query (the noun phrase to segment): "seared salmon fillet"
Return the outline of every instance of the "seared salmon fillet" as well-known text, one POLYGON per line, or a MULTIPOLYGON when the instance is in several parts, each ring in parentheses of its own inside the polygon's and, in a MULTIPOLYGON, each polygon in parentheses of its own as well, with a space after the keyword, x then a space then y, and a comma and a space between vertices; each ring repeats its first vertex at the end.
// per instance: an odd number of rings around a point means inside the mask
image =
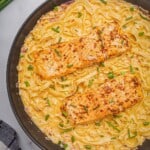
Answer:
POLYGON ((78 69, 84 68, 92 65, 96 63, 102 62, 109 58, 120 55, 130 49, 127 38, 127 36, 122 34, 120 29, 118 25, 114 23, 105 26, 100 29, 96 28, 92 31, 90 35, 76 39, 72 41, 55 44, 50 46, 49 50, 41 50, 33 54, 33 55, 35 62, 36 73, 45 79, 50 79, 56 77, 64 76, 70 73, 72 73, 78 69), (93 35, 97 36, 93 37, 93 35))
POLYGON ((76 94, 65 99, 65 102, 61 108, 61 112, 66 112, 67 115, 69 120, 74 124, 82 124, 101 119, 109 115, 113 115, 123 111, 128 108, 133 106, 143 98, 140 80, 139 79, 136 75, 130 74, 128 74, 124 76, 119 76, 113 79, 110 79, 96 89, 90 89, 84 93, 76 93, 76 94))

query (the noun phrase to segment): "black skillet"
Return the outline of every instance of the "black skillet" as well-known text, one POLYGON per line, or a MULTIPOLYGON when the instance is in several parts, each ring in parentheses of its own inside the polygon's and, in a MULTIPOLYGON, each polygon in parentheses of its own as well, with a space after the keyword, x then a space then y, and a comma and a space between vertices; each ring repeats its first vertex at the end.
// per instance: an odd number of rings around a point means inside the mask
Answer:
MULTIPOLYGON (((7 66, 7 87, 10 103, 14 113, 19 123, 25 132, 32 140, 35 143, 42 149, 49 150, 60 150, 60 147, 57 145, 52 143, 52 142, 45 139, 45 135, 41 132, 26 113, 24 110, 24 108, 23 104, 19 95, 19 90, 17 86, 16 85, 18 78, 18 73, 16 69, 19 59, 20 50, 25 38, 35 25, 37 21, 41 16, 42 15, 51 10, 56 6, 68 1, 69 0, 49 0, 43 4, 37 9, 32 13, 22 26, 17 35, 12 45, 9 56, 7 66)), ((127 1, 142 7, 147 10, 150 10, 150 0, 127 0, 127 1)), ((150 141, 146 140, 143 145, 139 147, 139 150, 150 150, 150 141)))

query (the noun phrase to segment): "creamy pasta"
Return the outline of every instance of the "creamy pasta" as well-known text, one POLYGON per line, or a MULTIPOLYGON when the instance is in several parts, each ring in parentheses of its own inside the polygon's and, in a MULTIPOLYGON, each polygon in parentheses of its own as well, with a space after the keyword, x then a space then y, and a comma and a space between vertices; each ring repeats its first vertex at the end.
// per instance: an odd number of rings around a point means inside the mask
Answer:
POLYGON ((150 19, 146 12, 133 5, 122 0, 76 0, 70 3, 63 4, 54 8, 54 10, 45 14, 38 20, 36 25, 26 38, 22 47, 20 55, 20 60, 17 68, 18 70, 18 74, 19 92, 26 111, 33 121, 46 136, 47 139, 51 140, 65 149, 80 150, 86 149, 97 150, 121 150, 136 149, 137 146, 142 144, 145 139, 150 139, 150 19), (103 26, 104 24, 114 22, 114 21, 118 23, 121 29, 128 37, 131 48, 127 53, 107 60, 103 63, 93 65, 93 66, 78 70, 66 76, 50 79, 50 80, 41 78, 35 71, 34 58, 32 57, 32 53, 42 50, 49 50, 49 46, 53 44, 74 40, 75 38, 85 36, 89 34, 93 28, 103 26), (108 77, 109 72, 113 73, 114 78, 119 75, 124 75, 128 72, 132 74, 136 73, 139 74, 142 82, 142 88, 144 97, 142 101, 136 104, 136 105, 117 115, 107 117, 102 120, 87 124, 72 126, 62 114, 60 108, 63 103, 65 98, 72 95, 77 92, 83 93, 90 88, 94 88, 101 84, 103 84, 108 77))

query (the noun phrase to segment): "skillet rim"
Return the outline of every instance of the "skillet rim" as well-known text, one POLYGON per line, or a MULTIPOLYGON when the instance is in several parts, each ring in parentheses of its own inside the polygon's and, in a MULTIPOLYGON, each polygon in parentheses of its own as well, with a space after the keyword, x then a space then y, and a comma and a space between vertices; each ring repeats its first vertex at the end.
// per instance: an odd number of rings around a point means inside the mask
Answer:
MULTIPOLYGON (((11 75, 10 77, 11 71, 11 66, 12 60, 11 56, 17 51, 19 51, 20 54, 20 49, 15 51, 15 48, 17 44, 20 35, 21 35, 25 28, 28 23, 34 18, 37 18, 33 21, 35 22, 31 25, 28 26, 30 26, 26 34, 27 35, 23 37, 24 40, 20 40, 24 43, 25 38, 29 33, 35 25, 38 19, 45 13, 49 11, 51 11, 54 6, 59 5, 66 2, 68 2, 71 0, 52 0, 50 1, 46 1, 44 2, 37 8, 26 18, 24 22, 21 26, 16 35, 11 46, 9 53, 7 62, 6 77, 7 91, 10 104, 14 114, 19 124, 23 130, 27 135, 39 148, 43 149, 47 149, 51 150, 50 145, 52 148, 52 150, 59 150, 62 148, 58 147, 58 144, 51 143, 51 140, 46 140, 44 135, 40 130, 33 122, 29 117, 29 120, 27 121, 31 121, 27 124, 31 124, 31 130, 34 126, 35 128, 34 132, 37 129, 36 133, 37 132, 42 135, 42 139, 44 142, 39 140, 39 137, 35 138, 28 128, 26 126, 23 119, 18 114, 18 113, 17 109, 15 105, 15 101, 12 95, 14 94, 11 88, 11 75), (45 5, 50 5, 49 10, 47 7, 46 10, 44 13, 39 13, 41 14, 37 16, 38 12, 44 8, 47 6, 45 5), (48 143, 45 144, 45 141, 49 142, 48 143)), ((12 88, 14 88, 16 92, 16 90, 20 90, 19 89, 16 85, 12 88)), ((18 94, 17 97, 20 101, 21 99, 19 95, 18 94)), ((21 47, 23 43, 21 44, 20 43, 22 42, 19 42, 20 47, 21 47)), ((23 109, 23 112, 27 115, 25 111, 23 109)), ((19 55, 17 58, 19 62, 19 55)), ((137 2, 136 6, 139 6, 137 2)), ((24 104, 21 101, 22 105, 24 104)), ((18 73, 16 76, 18 77, 18 73)), ((25 107, 23 106, 22 106, 23 108, 25 107)), ((150 143, 150 141, 147 142, 150 143)), ((128 3, 129 1, 127 0, 128 3)), ((142 147, 144 148, 143 145, 142 147)), ((131 3, 132 0, 130 2, 131 3)), ((14 74, 13 72, 12 74, 14 74)), ((13 68, 14 70, 14 67, 13 68)), ((17 79, 18 81, 18 78, 17 79)))

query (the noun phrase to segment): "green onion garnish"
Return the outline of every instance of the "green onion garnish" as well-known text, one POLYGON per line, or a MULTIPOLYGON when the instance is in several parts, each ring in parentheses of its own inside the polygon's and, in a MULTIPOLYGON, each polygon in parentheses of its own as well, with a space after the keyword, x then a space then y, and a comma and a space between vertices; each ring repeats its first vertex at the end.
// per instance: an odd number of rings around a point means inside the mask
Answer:
POLYGON ((134 12, 132 11, 134 11, 134 7, 130 7, 130 11, 134 12))
POLYGON ((50 85, 49 88, 53 89, 54 91, 55 89, 55 85, 50 85))
POLYGON ((117 139, 116 138, 116 137, 112 137, 111 140, 117 139))
POLYGON ((86 113, 88 113, 88 107, 84 105, 83 107, 86 113))
POLYGON ((67 144, 63 143, 63 148, 65 149, 69 146, 67 144))
POLYGON ((119 74, 124 75, 125 75, 125 73, 127 72, 123 71, 119 74))
POLYGON ((143 125, 146 126, 150 125, 150 122, 143 122, 143 125))
POLYGON ((25 55, 20 55, 19 58, 23 58, 24 56, 25 55))
POLYGON ((94 79, 90 79, 92 80, 89 80, 88 87, 91 87, 93 85, 94 79))
POLYGON ((125 29, 126 27, 127 29, 127 25, 125 24, 121 27, 125 29))
POLYGON ((131 16, 125 19, 127 21, 132 19, 134 17, 131 16))
POLYGON ((60 52, 56 49, 54 50, 57 55, 57 56, 61 57, 62 56, 60 52))
POLYGON ((60 127, 64 127, 64 125, 61 121, 59 124, 60 127))
POLYGON ((134 74, 134 69, 132 65, 130 65, 130 73, 134 74))
POLYGON ((144 32, 140 32, 139 31, 138 36, 143 36, 144 34, 144 32))
POLYGON ((58 42, 59 44, 62 40, 62 37, 59 37, 58 42))
POLYGON ((82 15, 82 13, 80 12, 78 12, 78 17, 79 19, 82 15))
POLYGON ((66 77, 62 76, 61 79, 61 81, 66 81, 68 79, 66 77))
POLYGON ((107 74, 109 79, 113 79, 115 77, 113 72, 110 72, 107 74))
POLYGON ((56 11, 58 11, 58 6, 55 6, 53 10, 56 11))
POLYGON ((98 66, 97 69, 98 75, 100 72, 100 68, 98 66))
POLYGON ((24 83, 26 87, 29 87, 30 85, 31 84, 27 81, 24 82, 24 83))
POLYGON ((140 13, 140 17, 145 20, 150 21, 150 19, 146 17, 141 14, 140 13))
POLYGON ((72 143, 76 142, 75 141, 75 137, 73 135, 71 138, 72 143))
POLYGON ((109 103, 113 103, 114 101, 114 99, 110 99, 109 103))
POLYGON ((62 115, 66 117, 68 116, 67 112, 63 111, 62 110, 62 115))
POLYGON ((100 62, 99 65, 101 67, 105 67, 105 66, 104 62, 100 62))
POLYGON ((95 125, 98 126, 102 125, 100 123, 102 122, 98 121, 95 121, 95 125))
POLYGON ((51 28, 54 32, 59 33, 60 33, 59 28, 59 26, 55 28, 53 27, 51 28))
POLYGON ((110 122, 106 121, 108 125, 114 129, 118 132, 120 132, 120 130, 110 122))
POLYGON ((48 113, 45 117, 45 121, 47 121, 49 119, 49 115, 48 113))
POLYGON ((73 128, 69 128, 67 129, 63 129, 63 130, 62 134, 63 133, 69 132, 73 130, 73 128))
POLYGON ((107 4, 107 1, 105 0, 100 0, 103 4, 107 4))
POLYGON ((68 63, 67 68, 71 68, 73 65, 74 64, 69 64, 68 63))
POLYGON ((91 145, 85 145, 84 147, 86 148, 84 149, 91 150, 92 146, 91 148, 91 145))
POLYGON ((29 65, 27 69, 30 71, 34 70, 33 69, 33 66, 31 65, 29 65))
POLYGON ((130 129, 128 129, 128 138, 135 138, 137 136, 137 132, 135 131, 131 137, 130 129))
POLYGON ((50 101, 48 98, 44 98, 44 100, 46 100, 48 106, 51 106, 50 101))

